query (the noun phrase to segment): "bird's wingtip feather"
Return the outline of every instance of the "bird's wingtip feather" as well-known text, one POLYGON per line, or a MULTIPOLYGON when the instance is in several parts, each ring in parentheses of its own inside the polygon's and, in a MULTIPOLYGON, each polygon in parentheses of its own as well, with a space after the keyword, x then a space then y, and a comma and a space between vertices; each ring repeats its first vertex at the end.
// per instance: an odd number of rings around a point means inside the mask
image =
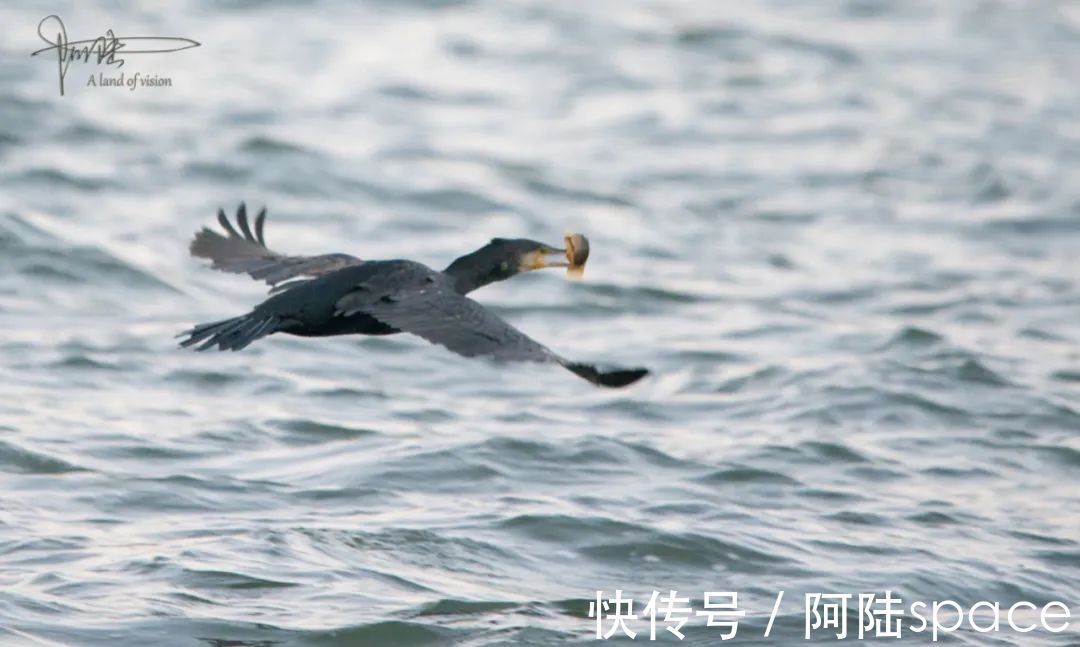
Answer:
POLYGON ((579 376, 596 385, 612 388, 619 388, 628 386, 638 381, 650 373, 648 369, 641 368, 629 369, 620 369, 608 371, 602 371, 591 365, 578 363, 564 364, 570 370, 579 376))

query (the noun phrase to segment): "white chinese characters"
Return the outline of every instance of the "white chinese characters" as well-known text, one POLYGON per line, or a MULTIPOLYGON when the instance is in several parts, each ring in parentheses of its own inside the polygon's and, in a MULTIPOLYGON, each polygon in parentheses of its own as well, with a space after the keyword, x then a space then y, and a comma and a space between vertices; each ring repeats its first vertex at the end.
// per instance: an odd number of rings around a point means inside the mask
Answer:
MULTIPOLYGON (((745 611, 738 610, 738 592, 704 592, 701 609, 694 610, 689 596, 680 596, 676 590, 670 590, 666 593, 654 590, 641 611, 640 621, 648 620, 650 641, 657 641, 657 626, 661 627, 679 640, 684 639, 683 627, 694 616, 706 617, 706 627, 715 627, 719 629, 718 637, 722 640, 729 640, 737 634, 739 619, 745 617, 745 611)), ((606 597, 604 591, 597 591, 594 599, 590 601, 588 617, 595 620, 595 638, 604 640, 620 635, 634 640, 638 633, 628 625, 628 621, 640 620, 634 612, 633 599, 625 596, 622 589, 617 589, 612 597, 606 597)))

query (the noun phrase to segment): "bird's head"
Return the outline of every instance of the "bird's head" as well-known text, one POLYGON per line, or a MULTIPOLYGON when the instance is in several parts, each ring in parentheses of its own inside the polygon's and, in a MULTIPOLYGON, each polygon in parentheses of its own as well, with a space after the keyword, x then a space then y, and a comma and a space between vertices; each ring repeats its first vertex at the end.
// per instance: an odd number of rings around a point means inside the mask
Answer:
POLYGON ((565 248, 528 239, 512 239, 496 238, 476 251, 456 259, 444 272, 454 277, 463 293, 490 283, 507 279, 520 273, 547 268, 565 268, 574 273, 580 273, 588 256, 588 244, 584 236, 576 234, 565 237, 565 248))

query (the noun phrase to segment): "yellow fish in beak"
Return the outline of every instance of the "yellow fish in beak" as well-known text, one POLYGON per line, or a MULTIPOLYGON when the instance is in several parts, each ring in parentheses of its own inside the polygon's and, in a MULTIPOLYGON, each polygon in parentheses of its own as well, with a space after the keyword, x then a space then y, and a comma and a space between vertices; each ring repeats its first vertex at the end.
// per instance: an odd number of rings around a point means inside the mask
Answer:
POLYGON ((566 251, 566 257, 569 264, 567 270, 567 275, 576 278, 582 278, 589 253, 589 244, 587 239, 584 235, 575 233, 568 233, 564 236, 564 240, 566 251))

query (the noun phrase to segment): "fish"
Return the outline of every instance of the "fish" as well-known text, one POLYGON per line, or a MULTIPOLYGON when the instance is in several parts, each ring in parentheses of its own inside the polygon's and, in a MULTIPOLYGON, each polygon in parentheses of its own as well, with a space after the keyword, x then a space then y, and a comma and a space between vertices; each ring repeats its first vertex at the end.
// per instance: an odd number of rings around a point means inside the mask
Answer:
POLYGON ((564 240, 566 248, 566 255, 569 265, 567 269, 567 276, 575 278, 580 278, 583 276, 585 265, 588 259, 590 249, 588 239, 582 234, 568 232, 564 236, 564 240))

